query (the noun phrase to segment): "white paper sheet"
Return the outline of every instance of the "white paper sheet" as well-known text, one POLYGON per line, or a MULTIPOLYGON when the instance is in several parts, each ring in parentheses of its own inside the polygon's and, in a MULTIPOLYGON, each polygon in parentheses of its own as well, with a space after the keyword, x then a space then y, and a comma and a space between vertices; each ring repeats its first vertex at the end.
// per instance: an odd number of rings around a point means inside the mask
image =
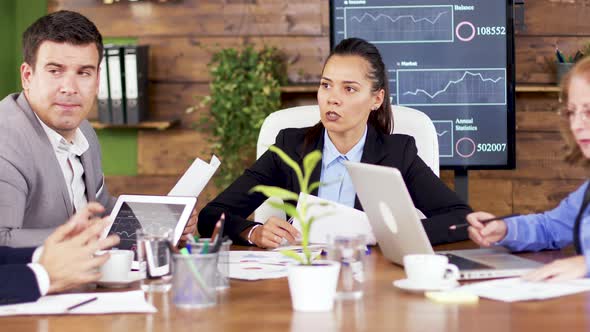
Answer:
POLYGON ((143 291, 137 290, 138 291, 119 292, 83 293, 52 295, 41 297, 38 301, 20 304, 6 305, 0 306, 0 316, 31 315, 57 315, 80 314, 101 314, 124 313, 153 313, 158 312, 156 308, 145 300, 143 291), (98 299, 67 312, 67 308, 92 298, 97 297, 98 299))
MULTIPOLYGON (((287 265, 297 263, 297 261, 282 254, 276 251, 230 251, 229 260, 229 277, 234 279, 249 280, 253 280, 270 279, 287 277, 287 265)), ((320 251, 312 251, 313 260, 320 255, 320 251)))
POLYGON ((590 291, 590 279, 580 279, 571 281, 554 283, 546 282, 531 282, 525 281, 519 278, 510 278, 508 279, 500 279, 469 284, 455 289, 452 291, 466 292, 478 295, 478 296, 494 300, 509 302, 533 300, 540 300, 569 295, 581 292, 590 291))
MULTIPOLYGON (((320 218, 313 222, 310 233, 310 243, 326 243, 328 234, 364 234, 368 245, 376 245, 376 240, 366 214, 362 211, 337 203, 330 201, 311 195, 307 195, 307 202, 308 206, 314 203, 323 203, 328 204, 323 206, 319 205, 315 205, 308 208, 308 218, 314 216, 320 218)), ((305 194, 301 194, 298 201, 297 210, 300 211, 302 198, 305 194)), ((296 219, 293 224, 296 229, 301 231, 301 226, 296 219)))
POLYGON ((194 161, 168 194, 168 196, 185 196, 198 197, 206 185, 213 176, 220 164, 219 159, 214 155, 213 155, 209 164, 198 158, 194 161))

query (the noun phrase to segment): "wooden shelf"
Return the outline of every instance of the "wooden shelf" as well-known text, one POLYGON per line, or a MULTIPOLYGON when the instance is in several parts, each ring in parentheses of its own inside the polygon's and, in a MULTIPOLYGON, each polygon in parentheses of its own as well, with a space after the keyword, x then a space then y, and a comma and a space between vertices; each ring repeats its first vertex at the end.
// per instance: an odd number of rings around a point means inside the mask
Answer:
MULTIPOLYGON (((559 86, 552 84, 517 84, 515 90, 518 93, 559 93, 560 90, 559 86)), ((301 93, 313 93, 317 92, 318 84, 301 84, 299 85, 289 85, 281 87, 281 92, 294 94, 301 93)))
POLYGON ((168 129, 173 126, 180 122, 177 118, 173 120, 165 121, 145 121, 138 124, 133 125, 125 124, 109 124, 103 123, 96 121, 90 121, 93 128, 98 129, 143 129, 164 130, 168 129))
POLYGON ((559 86, 552 84, 517 84, 515 90, 519 93, 558 93, 561 91, 560 90, 559 86))
POLYGON ((316 93, 318 89, 319 83, 315 84, 308 84, 290 85, 282 86, 280 89, 282 93, 316 93))

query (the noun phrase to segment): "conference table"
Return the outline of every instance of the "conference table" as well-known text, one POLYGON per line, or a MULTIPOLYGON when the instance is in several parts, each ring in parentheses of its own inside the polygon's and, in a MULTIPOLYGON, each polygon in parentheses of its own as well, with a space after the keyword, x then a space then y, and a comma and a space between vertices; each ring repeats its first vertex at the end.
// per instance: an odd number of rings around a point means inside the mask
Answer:
MULTIPOLYGON (((291 307, 287 278, 256 281, 246 281, 232 280, 230 289, 219 293, 219 302, 217 306, 205 309, 178 309, 172 302, 170 293, 147 294, 147 298, 159 311, 154 314, 130 314, 70 316, 25 316, 0 318, 0 331, 58 331, 62 332, 75 331, 173 331, 177 332, 208 331, 354 331, 378 330, 399 331, 582 331, 590 329, 590 292, 541 301, 509 303, 488 300, 481 298, 477 304, 443 304, 432 302, 420 294, 406 292, 394 287, 392 281, 405 278, 404 269, 387 261, 376 247, 366 259, 366 279, 363 298, 355 301, 337 301, 333 311, 324 313, 306 313, 294 312, 291 307)), ((522 256, 542 262, 546 262, 569 255, 567 251, 547 251, 538 253, 527 253, 522 256)), ((474 244, 468 241, 435 247, 439 250, 473 248, 474 244)), ((231 249, 247 250, 242 246, 231 249)))

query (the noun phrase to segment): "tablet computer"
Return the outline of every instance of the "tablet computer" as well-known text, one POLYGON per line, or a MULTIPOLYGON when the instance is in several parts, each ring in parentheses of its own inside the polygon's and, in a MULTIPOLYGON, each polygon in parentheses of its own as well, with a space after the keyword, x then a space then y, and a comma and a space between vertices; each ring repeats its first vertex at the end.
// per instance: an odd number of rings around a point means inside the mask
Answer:
POLYGON ((120 195, 110 215, 112 222, 103 232, 103 237, 113 234, 117 234, 120 238, 120 242, 116 248, 136 251, 136 229, 142 229, 156 230, 161 229, 173 229, 172 244, 176 246, 180 238, 194 208, 197 200, 195 197, 182 197, 160 196, 138 195, 120 195))

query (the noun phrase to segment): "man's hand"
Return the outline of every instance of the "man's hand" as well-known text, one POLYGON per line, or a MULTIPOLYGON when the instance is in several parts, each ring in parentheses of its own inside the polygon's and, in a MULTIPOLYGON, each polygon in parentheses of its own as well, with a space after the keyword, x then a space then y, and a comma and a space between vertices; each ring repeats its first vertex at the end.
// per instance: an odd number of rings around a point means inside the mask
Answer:
POLYGON ((528 273, 523 276, 523 280, 534 281, 544 281, 555 282, 576 279, 584 277, 589 272, 583 255, 579 255, 573 257, 557 260, 542 267, 528 273))
POLYGON ((94 257, 96 251, 110 248, 119 243, 119 237, 115 235, 110 236, 104 239, 100 239, 100 235, 110 222, 108 218, 93 221, 82 230, 84 223, 88 223, 92 215, 92 211, 97 211, 93 206, 79 212, 66 223, 55 230, 47 239, 44 244, 43 252, 38 262, 46 269, 50 279, 49 293, 61 292, 87 283, 99 280, 101 276, 97 269, 108 260, 109 254, 94 257))
POLYGON ((261 226, 256 228, 251 235, 251 241, 257 246, 263 248, 276 248, 281 245, 282 240, 286 239, 289 243, 294 244, 301 235, 294 226, 286 221, 276 217, 271 217, 261 226))
POLYGON ((75 228, 66 236, 70 237, 74 236, 80 233, 86 229, 95 221, 100 220, 95 216, 101 215, 105 211, 104 207, 100 204, 96 202, 89 202, 84 209, 72 216, 69 222, 75 223, 75 228))

